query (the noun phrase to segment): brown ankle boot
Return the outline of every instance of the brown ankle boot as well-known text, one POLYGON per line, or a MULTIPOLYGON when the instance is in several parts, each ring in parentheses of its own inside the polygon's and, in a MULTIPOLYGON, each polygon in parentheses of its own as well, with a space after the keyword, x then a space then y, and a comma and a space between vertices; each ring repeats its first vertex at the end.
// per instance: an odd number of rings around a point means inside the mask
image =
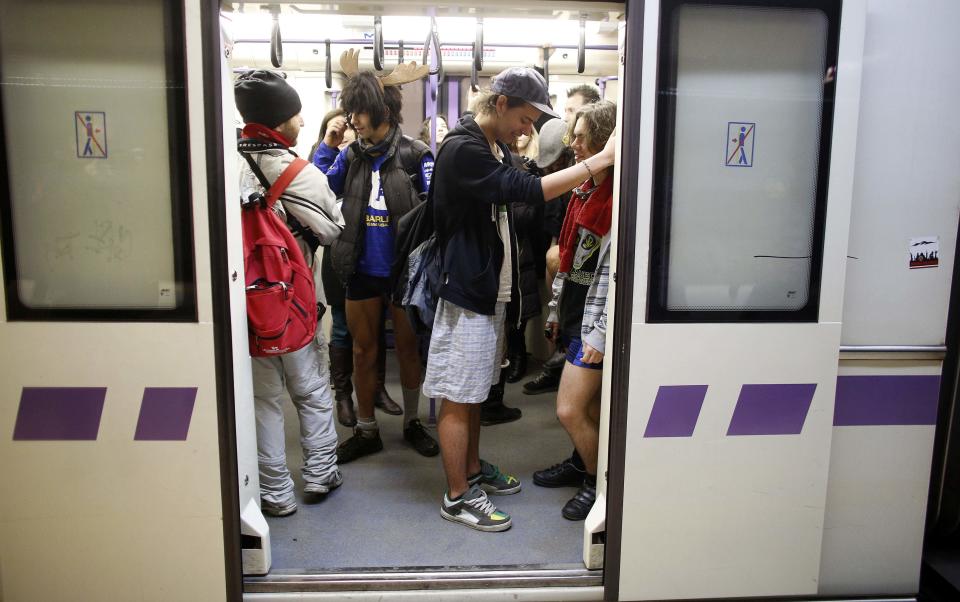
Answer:
POLYGON ((335 398, 337 402, 337 419, 344 426, 351 427, 356 425, 356 416, 352 395, 353 389, 351 380, 353 369, 353 358, 352 349, 337 347, 329 345, 331 383, 335 391, 335 398))
POLYGON ((403 414, 403 408, 398 405, 391 397, 385 388, 385 366, 386 348, 382 341, 380 342, 377 360, 377 388, 374 394, 374 404, 376 408, 390 415, 399 415, 403 414))

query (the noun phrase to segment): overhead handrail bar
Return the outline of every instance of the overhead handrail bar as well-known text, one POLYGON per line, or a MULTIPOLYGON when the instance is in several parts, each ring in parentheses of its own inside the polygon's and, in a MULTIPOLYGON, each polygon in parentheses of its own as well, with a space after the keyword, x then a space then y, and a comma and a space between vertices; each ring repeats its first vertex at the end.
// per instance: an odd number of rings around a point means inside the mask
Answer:
POLYGON ((585 71, 586 29, 586 15, 581 14, 580 18, 578 51, 577 64, 577 72, 581 74, 585 71))
POLYGON ((272 16, 272 26, 270 42, 270 54, 271 64, 276 68, 281 68, 283 59, 282 40, 279 21, 279 17, 280 11, 279 6, 271 5, 269 9, 272 16))
MULTIPOLYGON (((496 42, 498 43, 484 43, 485 48, 542 48, 543 44, 527 43, 496 42)), ((340 39, 331 41, 336 45, 370 45, 370 39, 340 39)), ((284 44, 314 44, 323 43, 322 39, 307 39, 300 38, 284 40, 284 44)), ((610 44, 591 44, 584 47, 589 50, 617 51, 618 46, 610 44)), ((263 39, 244 38, 235 40, 234 44, 261 43, 269 43, 269 40, 263 39)), ((466 46, 471 47, 473 42, 458 41, 460 42, 441 42, 440 47, 466 46)), ((552 49, 579 49, 579 45, 567 44, 549 44, 552 49)), ((384 40, 384 45, 397 45, 399 40, 384 40)))
POLYGON ((599 88, 600 92, 601 99, 605 99, 606 85, 608 81, 616 81, 619 79, 618 76, 603 76, 595 79, 595 82, 599 88))
POLYGON ((325 40, 325 55, 326 59, 325 70, 325 83, 327 88, 330 89, 333 87, 332 72, 332 60, 331 41, 329 38, 325 40))
POLYGON ((379 71, 383 70, 384 42, 382 32, 382 19, 380 15, 376 15, 374 18, 374 31, 373 54, 373 62, 375 70, 379 71))

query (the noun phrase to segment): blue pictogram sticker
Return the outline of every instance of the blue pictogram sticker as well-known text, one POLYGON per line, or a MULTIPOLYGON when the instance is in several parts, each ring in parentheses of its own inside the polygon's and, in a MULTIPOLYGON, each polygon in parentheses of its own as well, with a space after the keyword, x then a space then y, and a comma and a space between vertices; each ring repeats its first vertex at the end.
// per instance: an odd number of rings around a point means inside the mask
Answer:
POLYGON ((74 120, 76 135, 77 158, 86 159, 103 159, 108 158, 105 117, 105 112, 89 111, 76 111, 74 120))
POLYGON ((754 145, 756 129, 756 124, 749 122, 728 122, 727 127, 726 149, 725 154, 725 165, 733 167, 752 167, 754 160, 754 145))

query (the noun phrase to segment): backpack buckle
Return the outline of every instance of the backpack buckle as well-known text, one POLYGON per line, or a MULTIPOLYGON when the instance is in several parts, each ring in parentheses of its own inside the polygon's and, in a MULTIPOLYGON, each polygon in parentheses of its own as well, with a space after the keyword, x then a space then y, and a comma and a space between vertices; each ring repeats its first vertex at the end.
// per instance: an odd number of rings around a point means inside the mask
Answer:
POLYGON ((249 196, 245 201, 241 199, 241 209, 249 209, 259 204, 261 208, 267 208, 267 203, 266 199, 261 192, 252 192, 249 196))

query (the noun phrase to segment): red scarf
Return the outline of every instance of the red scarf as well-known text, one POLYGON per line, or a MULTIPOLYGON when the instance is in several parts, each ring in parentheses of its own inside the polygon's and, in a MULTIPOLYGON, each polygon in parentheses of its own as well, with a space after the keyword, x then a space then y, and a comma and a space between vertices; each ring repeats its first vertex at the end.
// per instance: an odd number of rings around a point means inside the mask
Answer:
POLYGON ((288 148, 293 145, 288 139, 275 130, 261 124, 255 123, 246 123, 240 135, 244 138, 250 138, 266 142, 278 143, 288 148))
MULTIPOLYGON (((559 272, 569 272, 572 267, 576 248, 578 227, 583 227, 600 237, 604 236, 610 231, 612 215, 612 197, 613 177, 609 174, 606 179, 590 193, 588 198, 582 199, 575 193, 568 206, 559 237, 560 263, 559 272)), ((587 180, 580 187, 585 188, 591 184, 593 180, 587 180)))

